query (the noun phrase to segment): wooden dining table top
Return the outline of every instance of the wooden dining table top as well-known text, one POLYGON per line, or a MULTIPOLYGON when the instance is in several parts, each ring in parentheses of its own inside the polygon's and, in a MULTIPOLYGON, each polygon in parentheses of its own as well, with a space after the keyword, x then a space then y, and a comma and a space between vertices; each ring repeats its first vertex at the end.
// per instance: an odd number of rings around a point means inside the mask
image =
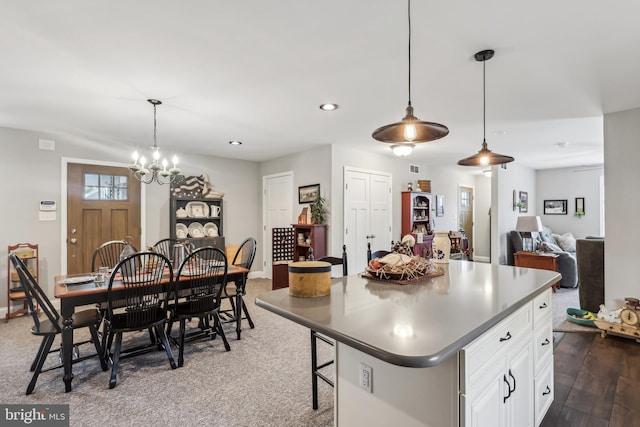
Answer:
MULTIPOLYGON (((55 275, 55 281, 54 296, 57 298, 65 298, 83 295, 106 293, 108 289, 109 282, 109 278, 106 278, 104 282, 99 284, 94 282, 93 280, 88 280, 85 282, 70 284, 63 283, 64 279, 79 277, 88 277, 94 275, 91 273, 79 273, 81 274, 59 275, 55 275)), ((242 274, 248 273, 249 270, 243 267, 232 265, 228 265, 227 276, 236 276, 242 274)), ((183 276, 180 280, 189 280, 190 276, 183 276)), ((165 279, 167 281, 169 280, 167 272, 165 279)))

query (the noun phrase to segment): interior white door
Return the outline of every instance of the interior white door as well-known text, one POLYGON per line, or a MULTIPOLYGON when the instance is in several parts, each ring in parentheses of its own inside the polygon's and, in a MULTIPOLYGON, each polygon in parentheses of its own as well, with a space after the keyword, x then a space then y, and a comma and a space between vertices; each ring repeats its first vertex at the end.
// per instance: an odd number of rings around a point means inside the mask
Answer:
POLYGON ((265 277, 272 278, 272 228, 290 227, 292 222, 293 198, 293 172, 286 172, 286 173, 271 175, 263 177, 263 252, 264 256, 263 267, 265 277))
POLYGON ((345 186, 344 191, 344 241, 347 247, 347 251, 349 270, 351 274, 363 271, 367 264, 367 242, 371 243, 372 251, 386 249, 390 246, 391 236, 391 175, 383 172, 367 171, 350 168, 345 168, 344 175, 345 186))

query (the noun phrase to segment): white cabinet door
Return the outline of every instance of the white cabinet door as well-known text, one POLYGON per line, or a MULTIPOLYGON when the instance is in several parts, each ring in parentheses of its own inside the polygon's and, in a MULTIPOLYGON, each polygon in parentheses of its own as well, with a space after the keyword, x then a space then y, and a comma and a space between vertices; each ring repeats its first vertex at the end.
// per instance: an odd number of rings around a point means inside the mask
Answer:
POLYGON ((533 349, 531 341, 529 339, 524 346, 507 356, 507 361, 508 369, 506 373, 509 388, 506 394, 506 426, 533 427, 534 423, 534 414, 533 416, 534 404, 533 349))
POLYGON ((471 393, 467 396, 463 395, 461 405, 464 409, 465 413, 463 425, 469 427, 499 427, 504 426, 504 410, 503 397, 506 390, 502 374, 498 375, 493 375, 488 382, 471 393))

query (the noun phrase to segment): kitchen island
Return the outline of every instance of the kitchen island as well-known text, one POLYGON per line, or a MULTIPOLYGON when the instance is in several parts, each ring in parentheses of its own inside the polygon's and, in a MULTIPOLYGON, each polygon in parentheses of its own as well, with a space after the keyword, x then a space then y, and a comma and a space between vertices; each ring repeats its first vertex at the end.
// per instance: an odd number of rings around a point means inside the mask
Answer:
POLYGON ((335 355, 336 383, 334 408, 336 425, 471 426, 538 425, 553 398, 551 307, 550 286, 559 280, 559 274, 551 271, 452 260, 444 269, 444 275, 409 285, 395 285, 353 276, 334 279, 329 297, 300 298, 290 296, 286 288, 258 295, 257 305, 336 340, 335 355), (361 363, 371 367, 372 393, 360 387, 361 363), (537 399, 537 391, 543 383, 543 397, 537 399))

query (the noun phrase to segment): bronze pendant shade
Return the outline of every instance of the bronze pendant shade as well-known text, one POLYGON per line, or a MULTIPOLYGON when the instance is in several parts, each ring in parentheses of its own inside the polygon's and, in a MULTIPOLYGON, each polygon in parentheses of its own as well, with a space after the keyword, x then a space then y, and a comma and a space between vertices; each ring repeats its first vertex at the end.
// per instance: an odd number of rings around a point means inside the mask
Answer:
POLYGON ((486 84, 485 71, 486 61, 490 59, 494 56, 494 50, 484 50, 475 54, 476 61, 483 62, 483 141, 481 150, 477 153, 471 156, 458 161, 457 164, 463 166, 490 166, 504 164, 514 161, 514 158, 510 156, 498 154, 493 152, 487 148, 486 137, 486 84))
POLYGON ((445 136, 449 133, 449 129, 445 126, 437 123, 422 121, 414 116, 411 101, 411 1, 408 0, 408 25, 409 29, 408 58, 408 93, 409 97, 405 117, 400 121, 377 128, 372 134, 372 137, 378 141, 405 145, 412 148, 414 143, 426 142, 436 140, 445 136))

